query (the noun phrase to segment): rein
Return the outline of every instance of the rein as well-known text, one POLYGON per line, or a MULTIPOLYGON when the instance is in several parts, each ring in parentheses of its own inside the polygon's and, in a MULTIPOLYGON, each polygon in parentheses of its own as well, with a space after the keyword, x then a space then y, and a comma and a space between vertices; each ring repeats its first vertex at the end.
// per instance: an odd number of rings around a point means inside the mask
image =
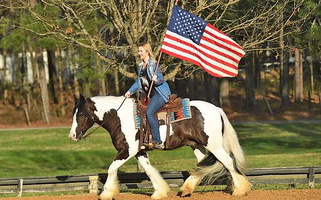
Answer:
MULTIPOLYGON (((126 96, 125 98, 122 102, 120 106, 119 106, 114 114, 110 115, 107 119, 102 122, 104 123, 99 124, 99 126, 95 128, 95 129, 88 133, 84 134, 81 138, 81 139, 85 139, 95 131, 107 122, 107 120, 108 120, 115 115, 122 106, 127 98, 126 96)), ((93 118, 92 116, 92 120, 94 121, 93 118)))

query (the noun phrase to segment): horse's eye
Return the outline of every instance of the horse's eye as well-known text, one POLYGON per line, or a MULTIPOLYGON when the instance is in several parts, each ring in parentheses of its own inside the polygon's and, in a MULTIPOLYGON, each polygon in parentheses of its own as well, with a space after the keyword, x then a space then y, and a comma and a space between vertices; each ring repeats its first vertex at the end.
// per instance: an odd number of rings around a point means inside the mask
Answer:
POLYGON ((77 113, 77 116, 80 117, 85 117, 85 114, 83 113, 77 113))

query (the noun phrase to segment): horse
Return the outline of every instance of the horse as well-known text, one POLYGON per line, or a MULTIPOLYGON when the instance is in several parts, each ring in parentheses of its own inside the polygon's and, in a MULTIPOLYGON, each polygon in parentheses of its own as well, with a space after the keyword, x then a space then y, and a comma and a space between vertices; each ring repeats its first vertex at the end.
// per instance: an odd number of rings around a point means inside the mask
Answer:
MULTIPOLYGON (((184 146, 190 146, 196 157, 198 165, 190 171, 190 175, 185 181, 180 189, 181 196, 187 196, 192 194, 198 184, 202 181, 206 181, 210 182, 219 177, 228 175, 231 178, 227 188, 236 196, 246 195, 251 189, 251 184, 244 175, 245 165, 245 158, 243 150, 239 143, 237 135, 229 120, 223 110, 208 102, 197 100, 190 101, 192 118, 172 123, 170 126, 170 134, 169 141, 166 141, 166 126, 160 125, 161 140, 169 144, 168 150, 175 149, 184 146)), ((88 99, 81 94, 79 98, 75 97, 75 104, 73 112, 73 119, 69 135, 69 138, 77 142, 81 140, 88 129, 96 123, 108 131, 110 135, 113 145, 118 152, 108 169, 108 177, 99 196, 101 200, 113 199, 119 192, 119 185, 117 175, 118 169, 132 157, 136 158, 149 178, 154 188, 152 199, 159 199, 167 197, 170 188, 157 169, 151 165, 148 156, 148 151, 139 147, 139 130, 135 129, 134 118, 134 99, 130 98, 127 99, 123 96, 95 96, 88 99)))

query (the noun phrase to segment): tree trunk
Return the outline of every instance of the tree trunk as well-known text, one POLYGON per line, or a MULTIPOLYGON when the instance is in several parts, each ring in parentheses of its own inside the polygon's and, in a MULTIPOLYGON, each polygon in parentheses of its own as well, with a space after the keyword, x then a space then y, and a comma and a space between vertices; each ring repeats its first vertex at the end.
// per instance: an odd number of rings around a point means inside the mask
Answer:
MULTIPOLYGON (((189 98, 194 99, 195 99, 195 88, 197 84, 195 84, 195 73, 191 75, 188 79, 188 91, 185 92, 187 93, 189 98)), ((186 81, 183 82, 186 83, 186 81)))
POLYGON ((102 64, 98 57, 96 57, 97 62, 97 66, 98 74, 100 75, 99 82, 99 95, 104 96, 107 94, 106 85, 105 74, 102 68, 103 68, 102 64))
MULTIPOLYGON (((281 108, 284 109, 289 107, 290 106, 289 93, 289 79, 288 81, 289 75, 289 68, 288 64, 285 64, 284 59, 284 47, 285 49, 284 42, 284 27, 282 22, 281 24, 279 44, 280 48, 280 80, 281 98, 281 108)), ((281 22, 283 21, 283 15, 281 15, 281 22)))
POLYGON ((26 45, 28 46, 28 50, 30 55, 30 61, 32 66, 33 76, 33 80, 35 84, 36 88, 36 90, 39 90, 39 85, 37 76, 38 72, 38 68, 35 66, 37 65, 36 62, 35 53, 33 52, 35 52, 32 46, 31 43, 32 43, 30 36, 28 34, 27 40, 27 44, 29 44, 31 45, 26 45))
POLYGON ((58 70, 58 83, 59 91, 58 93, 60 109, 59 115, 61 116, 65 116, 66 112, 65 108, 66 92, 64 89, 64 68, 62 64, 61 50, 58 47, 57 52, 57 62, 56 62, 58 70))
POLYGON ((295 101, 300 103, 303 97, 303 75, 302 60, 302 56, 301 52, 297 49, 295 49, 295 101))
POLYGON ((245 84, 246 90, 246 106, 249 110, 250 109, 256 108, 255 93, 255 84, 254 79, 255 81, 254 72, 254 68, 256 64, 256 56, 255 56, 257 52, 254 52, 251 57, 252 57, 252 61, 250 66, 245 69, 246 73, 246 80, 245 84))
POLYGON ((22 46, 22 53, 21 66, 22 84, 21 94, 20 96, 24 98, 24 101, 23 108, 25 111, 27 124, 30 125, 30 114, 28 113, 31 113, 31 91, 28 82, 28 69, 27 54, 25 46, 25 43, 23 43, 22 46))
MULTIPOLYGON (((28 54, 30 55, 30 61, 33 74, 33 85, 34 89, 32 90, 31 99, 31 103, 34 105, 33 108, 32 112, 29 113, 40 113, 38 106, 37 101, 40 97, 41 90, 38 78, 39 76, 39 72, 37 63, 36 58, 36 53, 32 45, 29 45, 32 43, 31 40, 30 36, 28 36, 27 39, 28 54)), ((32 116, 31 117, 32 119, 32 116)))
POLYGON ((38 72, 39 72, 38 76, 38 80, 40 87, 41 98, 42 104, 42 110, 44 123, 50 124, 50 114, 49 95, 48 89, 45 72, 45 67, 43 57, 43 53, 42 48, 38 48, 36 53, 38 72))
POLYGON ((229 107, 230 106, 229 97, 229 83, 228 79, 224 78, 223 78, 220 85, 220 92, 221 106, 225 106, 229 107))
POLYGON ((4 49, 3 52, 3 70, 2 77, 4 86, 3 97, 3 104, 5 105, 9 103, 9 98, 7 84, 7 61, 6 63, 7 55, 7 50, 4 49))
POLYGON ((256 52, 256 61, 255 76, 256 84, 255 82, 255 87, 257 91, 260 91, 262 86, 262 75, 261 77, 262 73, 261 75, 262 70, 261 59, 259 59, 258 54, 258 52, 256 52))
POLYGON ((56 66, 55 57, 55 52, 51 50, 47 50, 48 65, 49 79, 49 86, 52 99, 53 97, 53 102, 56 104, 58 104, 58 95, 57 88, 58 82, 56 66))
POLYGON ((211 99, 213 100, 209 101, 217 106, 221 106, 220 103, 219 85, 218 78, 214 77, 211 76, 210 79, 210 84, 206 84, 208 85, 207 91, 211 91, 212 93, 213 94, 211 99))
MULTIPOLYGON (((200 98, 210 102, 210 100, 212 97, 212 95, 208 95, 208 94, 211 89, 209 84, 206 84, 210 82, 211 78, 209 74, 203 71, 204 72, 199 73, 200 78, 196 79, 199 81, 194 87, 196 86, 195 90, 196 92, 194 96, 196 96, 200 98)), ((218 95, 218 99, 219 101, 219 97, 218 95)), ((216 89, 219 90, 219 88, 216 89)))
MULTIPOLYGON (((106 82, 105 80, 106 90, 106 95, 110 95, 112 90, 112 86, 110 85, 112 85, 112 81, 110 80, 112 80, 112 76, 108 71, 108 74, 107 72, 105 76, 106 78, 105 77, 106 82)), ((126 89, 128 89, 127 87, 126 89)))
POLYGON ((214 95, 210 84, 207 84, 211 82, 211 78, 209 74, 205 72, 202 73, 200 73, 202 79, 197 79, 201 82, 196 84, 194 83, 196 86, 200 85, 203 87, 196 89, 198 96, 202 94, 204 97, 203 99, 208 102, 211 102, 214 95))
POLYGON ((289 64, 285 63, 284 60, 284 52, 283 55, 281 53, 280 57, 280 61, 282 76, 281 82, 282 84, 282 92, 281 90, 282 100, 281 107, 284 108, 288 108, 290 106, 289 89, 289 64))
MULTIPOLYGON (((19 94, 21 94, 21 88, 22 84, 21 73, 20 58, 18 53, 14 53, 14 59, 13 76, 13 80, 12 84, 13 88, 18 88, 14 90, 13 91, 13 102, 16 103, 16 97, 15 93, 18 91, 19 94)), ((18 107, 20 107, 22 106, 22 102, 23 100, 22 95, 20 95, 18 96, 19 100, 19 104, 18 107)))
POLYGON ((115 89, 115 93, 116 95, 120 95, 120 87, 119 84, 120 86, 119 81, 119 74, 118 70, 114 70, 114 75, 115 89))
POLYGON ((79 97, 80 95, 80 88, 77 76, 77 67, 76 63, 75 52, 74 48, 71 48, 71 49, 67 51, 67 55, 69 55, 68 64, 67 64, 73 75, 73 83, 74 93, 76 97, 79 97))
POLYGON ((315 95, 314 86, 314 79, 313 64, 313 58, 310 50, 312 49, 311 46, 312 46, 309 42, 309 53, 306 60, 308 62, 309 68, 308 66, 309 72, 309 85, 310 93, 312 97, 315 95))

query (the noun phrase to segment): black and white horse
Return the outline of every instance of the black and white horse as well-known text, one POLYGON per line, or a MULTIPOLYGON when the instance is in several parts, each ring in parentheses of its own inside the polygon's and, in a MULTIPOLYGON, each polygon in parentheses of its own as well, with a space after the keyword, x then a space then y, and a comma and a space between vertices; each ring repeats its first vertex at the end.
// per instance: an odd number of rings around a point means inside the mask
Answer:
MULTIPOLYGON (((233 195, 244 195, 250 191, 251 185, 243 173, 245 161, 244 155, 238 140, 236 133, 223 110, 210 103, 202 101, 190 101, 191 106, 192 118, 190 119, 172 123, 170 128, 170 140, 166 141, 166 126, 160 126, 161 137, 162 141, 168 142, 170 147, 169 149, 173 149, 184 146, 191 146, 198 161, 198 166, 194 169, 181 187, 182 195, 192 194, 196 186, 203 180, 212 180, 220 176, 228 174, 232 177, 231 183, 227 186, 233 191, 233 195)), ((73 116, 73 120, 69 136, 73 141, 79 141, 88 129, 94 125, 94 123, 101 124, 109 132, 114 146, 118 153, 109 167, 108 172, 108 177, 104 186, 103 191, 100 195, 100 200, 113 199, 119 192, 119 186, 117 176, 117 171, 126 161, 135 156, 152 182, 154 188, 153 199, 160 199, 166 197, 169 190, 169 186, 159 173, 157 169, 152 166, 147 155, 147 151, 139 148, 138 133, 140 132, 135 128, 134 119, 134 99, 126 99, 122 96, 118 97, 112 96, 100 96, 89 98, 85 98, 81 95, 79 99, 75 98, 75 104, 73 116)))

